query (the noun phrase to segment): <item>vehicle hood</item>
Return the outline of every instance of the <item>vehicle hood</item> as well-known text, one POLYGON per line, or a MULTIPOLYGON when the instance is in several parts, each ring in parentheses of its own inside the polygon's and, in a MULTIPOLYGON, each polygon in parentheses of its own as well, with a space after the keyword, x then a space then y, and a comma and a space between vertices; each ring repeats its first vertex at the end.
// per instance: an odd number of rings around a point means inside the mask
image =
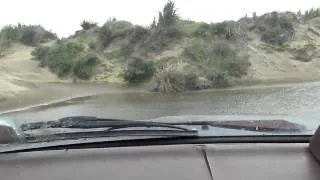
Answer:
MULTIPOLYGON (((315 131, 319 125, 319 122, 308 119, 299 118, 287 116, 269 116, 247 115, 185 115, 181 116, 165 116, 156 118, 148 119, 148 120, 152 121, 173 123, 190 122, 211 122, 209 121, 220 122, 245 122, 249 125, 256 121, 279 121, 284 122, 285 120, 288 124, 292 124, 296 125, 296 129, 291 131, 292 130, 285 131, 281 130, 277 131, 278 130, 270 131, 251 131, 241 127, 237 128, 229 128, 214 126, 216 127, 211 127, 207 130, 204 131, 200 130, 200 135, 220 136, 224 136, 251 135, 262 135, 285 134, 308 134, 312 135, 315 131)), ((197 129, 199 127, 194 127, 197 129)))

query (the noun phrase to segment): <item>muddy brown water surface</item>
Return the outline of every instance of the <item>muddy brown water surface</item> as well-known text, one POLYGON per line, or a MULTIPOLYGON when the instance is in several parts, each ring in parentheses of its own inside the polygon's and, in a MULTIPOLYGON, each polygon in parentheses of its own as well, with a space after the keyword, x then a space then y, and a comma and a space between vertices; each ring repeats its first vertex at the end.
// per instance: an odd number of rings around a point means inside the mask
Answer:
POLYGON ((304 83, 281 86, 265 86, 249 88, 237 88, 233 89, 183 93, 179 94, 163 95, 144 91, 138 88, 129 88, 118 86, 95 85, 53 84, 42 85, 41 93, 31 98, 21 96, 9 102, 0 103, 0 117, 9 117, 21 122, 52 120, 67 116, 86 115, 113 118, 130 119, 134 120, 139 119, 146 119, 164 116, 193 115, 265 115, 288 116, 298 118, 314 123, 315 125, 320 124, 320 82, 314 82, 310 83, 304 83))

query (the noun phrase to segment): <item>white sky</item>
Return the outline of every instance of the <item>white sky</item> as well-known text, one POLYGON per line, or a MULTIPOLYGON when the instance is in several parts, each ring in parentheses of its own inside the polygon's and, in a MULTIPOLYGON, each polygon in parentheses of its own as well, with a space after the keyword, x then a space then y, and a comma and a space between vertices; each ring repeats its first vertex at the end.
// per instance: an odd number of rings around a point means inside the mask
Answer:
MULTIPOLYGON (((2 0, 0 14, 0 26, 11 24, 16 24, 19 22, 26 24, 40 24, 46 28, 51 30, 61 36, 67 36, 74 33, 76 30, 80 29, 79 25, 82 20, 92 20, 102 24, 110 17, 115 17, 122 20, 127 20, 136 24, 144 25, 148 25, 152 22, 153 18, 160 11, 167 0, 2 0)), ((226 20, 236 20, 245 15, 251 16, 253 12, 257 12, 258 15, 276 10, 277 11, 292 11, 297 12, 299 9, 303 10, 315 7, 320 7, 320 0, 231 0, 174 0, 178 9, 179 15, 185 19, 208 22, 214 22, 226 20)))

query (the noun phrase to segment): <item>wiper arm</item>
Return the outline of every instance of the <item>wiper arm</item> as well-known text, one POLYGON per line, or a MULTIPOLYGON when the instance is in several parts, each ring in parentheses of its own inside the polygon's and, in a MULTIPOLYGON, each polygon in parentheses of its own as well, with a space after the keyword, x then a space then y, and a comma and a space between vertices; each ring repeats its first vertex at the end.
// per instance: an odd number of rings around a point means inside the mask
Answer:
POLYGON ((49 140, 64 139, 68 139, 102 137, 127 136, 193 136, 197 136, 198 132, 197 130, 185 128, 177 125, 173 125, 168 123, 164 123, 148 121, 138 121, 115 119, 107 119, 88 116, 76 116, 72 117, 68 117, 60 119, 56 121, 50 121, 30 123, 22 124, 20 127, 22 131, 29 131, 48 128, 52 129, 56 128, 71 129, 86 129, 82 131, 73 131, 59 132, 51 134, 39 135, 32 135, 28 133, 24 133, 26 140, 32 140, 34 141, 46 139, 49 140), (142 130, 136 129, 131 129, 127 130, 124 128, 139 128, 143 127, 147 128, 142 130), (166 129, 158 129, 160 128, 168 128, 166 129), (103 128, 103 130, 99 129, 103 128))
POLYGON ((161 127, 174 129, 179 130, 185 132, 194 132, 195 130, 182 127, 175 125, 170 124, 168 123, 164 123, 148 121, 137 121, 129 120, 113 119, 99 118, 92 116, 75 116, 71 117, 68 117, 62 118, 56 121, 47 121, 31 123, 27 123, 23 124, 20 126, 22 131, 33 130, 45 128, 61 128, 84 129, 103 128, 107 128, 109 127, 108 131, 110 131, 123 128, 136 127, 161 127))

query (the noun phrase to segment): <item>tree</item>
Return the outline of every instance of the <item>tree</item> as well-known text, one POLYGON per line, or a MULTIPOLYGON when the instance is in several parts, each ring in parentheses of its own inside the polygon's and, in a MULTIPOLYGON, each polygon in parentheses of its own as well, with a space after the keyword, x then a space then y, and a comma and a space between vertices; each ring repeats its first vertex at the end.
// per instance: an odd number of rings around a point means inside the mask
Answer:
POLYGON ((179 16, 177 14, 177 10, 175 6, 175 4, 172 0, 168 0, 164 7, 162 12, 159 12, 158 21, 158 23, 157 27, 162 27, 167 26, 165 27, 172 25, 176 23, 179 18, 179 16))
POLYGON ((152 29, 156 29, 157 25, 156 17, 154 17, 153 21, 150 27, 152 29))

